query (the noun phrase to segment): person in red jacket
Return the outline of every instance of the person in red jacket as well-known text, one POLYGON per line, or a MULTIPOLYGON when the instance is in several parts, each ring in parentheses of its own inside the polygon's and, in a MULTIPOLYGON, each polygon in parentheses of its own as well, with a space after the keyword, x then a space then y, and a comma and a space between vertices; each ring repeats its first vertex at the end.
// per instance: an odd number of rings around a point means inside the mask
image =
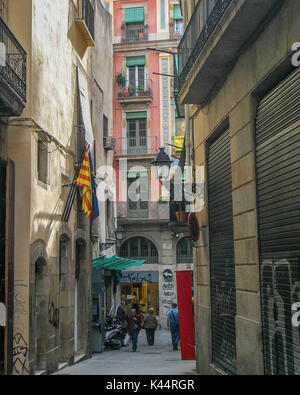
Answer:
POLYGON ((132 343, 132 352, 136 352, 137 348, 138 336, 141 329, 141 318, 139 314, 137 314, 136 308, 132 308, 132 314, 128 315, 127 320, 128 323, 127 328, 128 332, 131 337, 132 343))

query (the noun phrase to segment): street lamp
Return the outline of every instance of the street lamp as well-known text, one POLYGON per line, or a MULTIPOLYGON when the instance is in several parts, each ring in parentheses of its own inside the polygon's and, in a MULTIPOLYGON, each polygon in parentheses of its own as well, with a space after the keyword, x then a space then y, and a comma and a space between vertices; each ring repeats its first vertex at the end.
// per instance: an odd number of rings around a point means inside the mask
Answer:
POLYGON ((120 225, 119 224, 116 230, 115 229, 115 234, 117 241, 122 241, 124 236, 125 231, 123 227, 120 225))
POLYGON ((169 178, 170 168, 173 161, 171 161, 168 155, 165 151, 165 147, 162 147, 157 155, 155 159, 151 164, 153 165, 157 179, 161 180, 165 180, 169 178))

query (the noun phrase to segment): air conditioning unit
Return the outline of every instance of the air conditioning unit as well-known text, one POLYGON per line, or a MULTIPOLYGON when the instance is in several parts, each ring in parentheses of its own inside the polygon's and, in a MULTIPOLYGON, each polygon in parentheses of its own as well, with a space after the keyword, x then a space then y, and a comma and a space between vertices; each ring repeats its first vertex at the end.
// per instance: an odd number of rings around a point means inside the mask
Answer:
POLYGON ((114 150, 115 146, 115 139, 113 137, 109 136, 103 138, 103 145, 105 150, 114 150))

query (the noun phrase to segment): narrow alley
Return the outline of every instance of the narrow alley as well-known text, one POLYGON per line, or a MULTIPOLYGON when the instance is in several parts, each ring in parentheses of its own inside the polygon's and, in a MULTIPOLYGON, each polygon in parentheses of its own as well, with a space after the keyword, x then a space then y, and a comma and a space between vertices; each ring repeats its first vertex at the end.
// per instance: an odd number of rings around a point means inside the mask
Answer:
POLYGON ((123 347, 119 350, 107 350, 103 353, 93 354, 92 358, 81 362, 55 373, 55 375, 192 375, 196 374, 195 367, 195 361, 182 361, 180 351, 173 351, 169 332, 165 330, 160 330, 156 332, 156 337, 154 346, 148 346, 144 329, 139 335, 138 348, 136 353, 131 353, 131 345, 123 347))

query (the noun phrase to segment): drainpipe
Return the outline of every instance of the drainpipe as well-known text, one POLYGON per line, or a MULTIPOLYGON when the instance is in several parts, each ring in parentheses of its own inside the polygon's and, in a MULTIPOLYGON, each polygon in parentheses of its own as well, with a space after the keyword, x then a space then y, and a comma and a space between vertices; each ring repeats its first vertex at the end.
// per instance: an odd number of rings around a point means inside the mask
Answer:
POLYGON ((190 148, 190 107, 189 105, 185 105, 185 140, 186 158, 186 166, 190 166, 191 165, 190 148))

